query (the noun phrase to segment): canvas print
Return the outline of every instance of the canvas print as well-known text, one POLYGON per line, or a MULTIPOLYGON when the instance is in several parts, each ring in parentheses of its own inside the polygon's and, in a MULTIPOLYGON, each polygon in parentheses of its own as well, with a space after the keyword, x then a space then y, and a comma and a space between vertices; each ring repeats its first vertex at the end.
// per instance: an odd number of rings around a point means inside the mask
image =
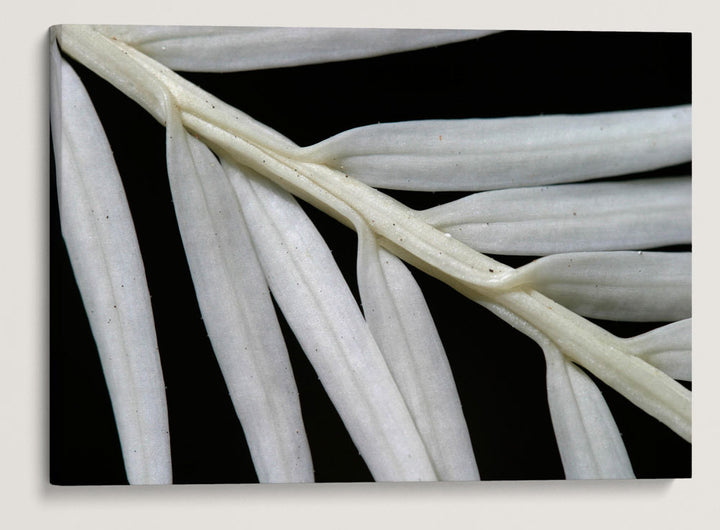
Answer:
POLYGON ((690 33, 65 25, 50 29, 51 172, 50 179, 50 482, 57 485, 348 482, 686 478, 691 476, 691 39, 690 33))

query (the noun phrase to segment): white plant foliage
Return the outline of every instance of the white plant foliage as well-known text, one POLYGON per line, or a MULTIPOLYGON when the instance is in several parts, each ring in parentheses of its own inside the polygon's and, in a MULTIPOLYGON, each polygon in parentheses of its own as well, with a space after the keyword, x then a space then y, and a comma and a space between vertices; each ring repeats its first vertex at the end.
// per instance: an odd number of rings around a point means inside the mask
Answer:
POLYGON ((634 478, 631 464, 615 422, 598 388, 586 374, 573 364, 567 362, 556 348, 549 345, 544 349, 548 373, 547 377, 549 404, 566 478, 571 479, 596 478, 610 478, 621 479, 634 478))
POLYGON ((681 106, 664 109, 614 112, 570 116, 551 116, 487 119, 443 120, 423 120, 365 126, 341 133, 307 149, 307 157, 347 172, 371 186, 422 191, 474 191, 579 181, 643 171, 687 161, 691 151, 690 106, 681 106))
POLYGON ((162 484, 171 482, 172 475, 166 399, 149 295, 141 256, 130 212, 111 150, 87 92, 72 68, 61 57, 54 44, 51 50, 51 84, 52 130, 56 152, 58 190, 63 234, 104 370, 118 428, 128 479, 133 484, 162 484))
MULTIPOLYGON (((546 363, 546 380, 550 413, 566 478, 573 479, 607 478, 622 479, 634 478, 633 470, 619 431, 610 411, 599 389, 588 376, 561 353, 555 344, 536 328, 512 315, 506 315, 516 328, 535 340, 542 348, 546 363)), ((489 304, 488 309, 498 314, 506 313, 503 308, 489 304)))
POLYGON ((359 226, 358 281, 366 319, 383 352, 385 359, 418 427, 440 480, 478 480, 479 477, 470 439, 463 416, 452 373, 441 341, 422 293, 409 270, 399 258, 379 247, 368 226, 359 226))
POLYGON ((437 30, 420 32, 407 29, 367 29, 345 28, 221 27, 147 26, 115 26, 98 27, 98 29, 130 45, 174 70, 210 72, 227 72, 290 66, 355 59, 428 47, 485 36, 492 31, 437 30))
MULTIPOLYGON (((690 177, 572 184, 581 181, 651 170, 691 160, 690 106, 569 116, 417 121, 359 127, 304 148, 176 75, 174 70, 221 72, 339 61, 434 46, 490 34, 486 31, 448 31, 130 26, 60 26, 53 30, 63 51, 112 83, 167 127, 167 164, 176 215, 202 316, 261 482, 312 482, 313 466, 303 420, 292 368, 268 289, 312 365, 375 481, 478 480, 480 476, 452 371, 423 293, 403 260, 440 279, 537 342, 545 354, 548 405, 566 478, 634 478, 634 472, 620 433, 602 393, 581 366, 689 442, 691 393, 672 379, 691 380, 691 254, 637 250, 691 242, 690 177), (328 246, 292 195, 306 200, 358 232, 357 274, 362 310, 353 295, 328 246), (368 186, 423 191, 484 191, 419 212, 368 186), (671 323, 633 338, 618 338, 579 315, 595 319, 671 323), (481 253, 545 256, 515 270, 481 253)), ((132 223, 115 165, 95 111, 70 66, 53 50, 52 117, 63 233, 98 347, 116 415, 130 483, 170 482, 167 412, 147 287, 132 223), (97 212, 120 220, 112 227, 97 212), (148 411, 126 420, 123 411, 148 411)))
POLYGON ((298 394, 284 342, 263 274, 229 180, 220 164, 206 145, 188 134, 183 127, 175 108, 168 112, 167 141, 168 174, 179 225, 199 304, 210 339, 236 410, 243 426, 258 477, 263 482, 312 482, 312 461, 303 425, 298 394))
POLYGON ((586 252, 550 255, 536 260, 518 269, 515 279, 518 283, 535 289, 579 314, 593 318, 628 321, 671 322, 689 318, 691 314, 691 256, 689 252, 670 253, 666 252, 586 252))
POLYGON ((543 255, 568 252, 649 248, 683 243, 690 240, 691 228, 691 194, 690 179, 679 177, 648 182, 644 180, 616 182, 559 185, 550 187, 529 187, 478 193, 424 211, 420 214, 428 223, 462 241, 480 252, 499 254, 543 255))
POLYGON ((237 192, 268 280, 277 301, 349 431, 352 438, 376 480, 437 480, 436 474, 416 426, 360 310, 322 237, 291 196, 270 183, 226 165, 230 179, 237 192))
POLYGON ((692 380, 692 360, 691 356, 692 344, 692 320, 688 318, 661 327, 641 335, 626 339, 631 352, 676 379, 688 381, 692 380))

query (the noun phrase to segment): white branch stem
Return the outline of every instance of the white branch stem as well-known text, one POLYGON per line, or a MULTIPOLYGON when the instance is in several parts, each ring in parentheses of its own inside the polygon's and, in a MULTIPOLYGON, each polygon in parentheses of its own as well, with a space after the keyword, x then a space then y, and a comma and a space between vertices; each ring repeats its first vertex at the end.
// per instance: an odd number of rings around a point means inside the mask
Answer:
MULTIPOLYGON (((413 265, 441 280, 472 299, 501 305, 513 315, 539 329, 566 355, 687 440, 691 440, 691 392, 643 360, 628 353, 623 341, 535 291, 510 286, 514 280, 514 270, 474 250, 426 223, 414 211, 384 194, 340 172, 323 165, 299 161, 300 149, 282 136, 188 82, 164 66, 123 43, 104 36, 89 26, 63 26, 58 36, 64 50, 113 84, 148 110, 155 118, 165 123, 160 91, 167 90, 180 110, 184 125, 215 149, 246 165, 351 227, 354 216, 361 216, 376 235, 379 244, 413 265)), ((513 318, 502 316, 512 324, 513 318)))

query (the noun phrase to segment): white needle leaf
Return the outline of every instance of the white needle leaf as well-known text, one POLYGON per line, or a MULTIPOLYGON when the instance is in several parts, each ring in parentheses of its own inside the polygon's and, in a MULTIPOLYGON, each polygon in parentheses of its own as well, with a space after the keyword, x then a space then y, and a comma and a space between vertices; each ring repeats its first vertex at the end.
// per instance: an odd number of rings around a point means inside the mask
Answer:
POLYGON ((104 131, 84 86, 69 64, 62 59, 55 44, 51 50, 51 112, 53 141, 56 158, 60 221, 69 256, 97 346, 114 411, 128 480, 132 484, 166 484, 172 481, 166 398, 152 311, 142 259, 125 193, 104 131))
POLYGON ((210 72, 221 72, 253 70, 355 59, 429 47, 481 37, 494 32, 473 30, 364 29, 348 28, 288 28, 161 26, 95 26, 104 34, 125 42, 174 70, 210 72))
POLYGON ((635 478, 620 432, 600 391, 591 379, 580 369, 567 359, 546 335, 519 317, 510 314, 501 306, 491 303, 481 303, 488 309, 510 322, 517 329, 536 341, 542 347, 546 362, 546 378, 550 413, 566 479, 614 479, 635 478))
POLYGON ((487 119, 445 120, 427 120, 371 125, 346 131, 305 149, 308 159, 334 167, 374 187, 420 191, 475 191, 571 182, 640 172, 689 161, 691 157, 691 106, 579 115, 564 115, 487 119))
POLYGON ((366 225, 358 228, 359 240, 358 263, 358 282, 366 319, 416 423, 440 480, 480 480, 469 435, 452 373, 440 338, 422 292, 408 269, 400 259, 378 246, 370 229, 366 225))
POLYGON ((692 341, 692 321, 690 318, 666 325, 646 333, 626 340, 630 352, 640 357, 652 365, 676 379, 688 381, 692 380, 692 361, 691 357, 692 341))
POLYGON ((602 478, 623 479, 634 478, 634 474, 619 431, 610 411, 600 391, 593 381, 579 368, 565 359, 555 347, 544 347, 547 367, 548 398, 554 429, 567 479, 583 479, 602 478))
POLYGON ((579 314, 593 318, 627 321, 665 321, 670 322, 691 317, 691 253, 647 252, 620 251, 616 252, 596 252, 557 254, 541 258, 516 270, 514 274, 518 285, 529 286, 579 314))
POLYGON ((179 226, 203 319, 235 408, 242 425, 259 480, 263 482, 308 482, 313 480, 312 462, 303 424, 297 390, 284 341, 263 275, 231 185, 221 165, 206 145, 188 134, 182 126, 178 112, 170 112, 167 128, 167 154, 170 183, 179 226))
POLYGON ((522 255, 544 255, 557 253, 648 248, 689 243, 691 236, 691 186, 689 177, 679 177, 615 182, 575 184, 482 192, 420 212, 420 216, 427 222, 483 253, 522 255))
POLYGON ((351 437, 377 481, 402 481, 437 480, 430 459, 405 402, 369 329, 329 249, 315 227, 291 195, 252 171, 226 163, 225 168, 237 193, 256 248, 274 297, 339 413, 351 437))

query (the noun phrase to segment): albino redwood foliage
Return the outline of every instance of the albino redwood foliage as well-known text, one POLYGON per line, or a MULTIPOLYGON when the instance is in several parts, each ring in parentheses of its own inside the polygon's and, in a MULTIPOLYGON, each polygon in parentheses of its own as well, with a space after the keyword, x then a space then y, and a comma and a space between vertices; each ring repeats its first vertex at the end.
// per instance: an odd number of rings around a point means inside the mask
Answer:
MULTIPOLYGON (((678 93, 606 112, 607 103, 589 101, 580 109, 541 103, 538 110, 476 110, 483 94, 470 89, 465 115, 433 109, 434 89, 446 88, 450 103, 463 93, 465 81, 446 62, 457 53, 499 53, 504 43, 511 64, 513 38, 547 44, 546 35, 493 35, 477 41, 383 58, 398 66, 405 57, 423 80, 407 93, 430 87, 417 101, 415 115, 389 112, 378 121, 362 114, 365 91, 354 87, 377 60, 353 59, 483 36, 491 32, 449 32, 61 26, 53 32, 65 54, 109 81, 160 123, 139 126, 132 116, 118 133, 109 128, 111 146, 125 133, 146 128, 167 153, 168 193, 162 172, 136 155, 144 146, 130 143, 132 167, 121 152, 118 164, 134 220, 146 218, 152 227, 138 230, 139 246, 149 258, 160 243, 167 262, 144 258, 154 305, 167 397, 175 482, 191 481, 181 461, 209 470, 216 452, 220 469, 235 458, 217 449, 226 441, 230 452, 248 452, 259 481, 347 480, 354 475, 329 475, 336 454, 360 455, 374 480, 472 480, 504 476, 495 470, 519 461, 526 468, 549 457, 527 451, 547 428, 550 451, 568 478, 626 478, 653 475, 637 463, 624 431, 635 426, 616 411, 633 410, 654 439, 667 437, 682 461, 691 438, 691 405, 690 380, 690 182, 688 165, 659 169, 690 161, 690 105, 684 69, 678 68, 678 93), (248 72, 230 106, 229 73, 209 92, 170 69, 219 72, 325 62, 333 64, 298 68, 297 84, 276 80, 281 71, 268 70, 263 91, 248 72), (213 421, 216 410, 197 385, 211 345, 238 420, 213 421), (529 368, 538 350, 502 328, 480 305, 541 346, 545 363, 538 372, 529 368), (474 194, 431 197, 375 189, 367 185, 405 190, 482 191, 474 194), (311 398, 325 391, 343 424, 339 431, 325 431, 328 401, 311 398), (303 138, 326 116, 331 124, 341 109, 351 121, 303 138), (203 318, 202 345, 187 341, 185 327, 203 318), (627 331, 583 317, 650 323, 627 331), (164 224, 153 226, 163 210, 176 217, 182 242, 164 224), (275 105, 290 126, 280 128, 262 108, 275 105), (192 438, 174 426, 187 418, 199 436, 192 438), (192 296, 179 303, 180 286, 192 277, 192 296), (333 99, 344 100, 343 87, 352 87, 354 96, 332 112, 333 99), (314 206, 357 233, 325 222, 314 206), (183 361, 191 368, 183 380, 174 373, 183 361), (259 95, 253 117, 241 112, 259 95), (313 90, 326 95, 311 104, 313 90), (613 176, 608 182, 577 182, 613 176)), ((72 261, 86 306, 102 284, 95 277, 115 268, 96 261, 91 247, 72 261)), ((115 412, 146 402, 111 391, 134 380, 104 364, 115 412)), ((614 37, 625 54, 643 39, 595 35, 582 37, 605 51, 614 37)), ((405 81, 395 65, 378 77, 394 110, 393 83, 405 81)), ((71 257, 75 232, 64 220, 73 208, 61 199, 60 216, 71 257)), ((54 145, 61 154, 66 142, 56 131, 74 125, 54 113, 54 145)), ((658 56, 683 47, 682 35, 654 44, 658 56)), ((100 355, 118 341, 92 324, 100 355)), ((101 233, 97 240, 123 257, 130 246, 101 233)), ((104 142, 101 128, 85 141, 89 154, 104 142)), ((55 110, 70 100, 61 92, 52 103, 55 110)), ((205 481, 238 480, 208 472, 205 481)), ((510 471, 509 477, 558 476, 510 471)), ((639 71, 640 92, 653 94, 639 71)), ((132 484, 153 481, 129 473, 132 484)), ((487 78, 501 88, 504 75, 487 78)), ((143 326, 152 326, 153 316, 146 312, 143 326)), ((129 428, 117 421, 121 440, 129 428)), ((59 156, 59 177, 68 166, 59 156)), ((162 392, 162 375, 152 385, 162 392)), ((131 220, 121 233, 133 234, 131 220)), ((684 472, 657 471, 670 477, 684 472)), ((116 163, 104 154, 108 169, 116 163)))

